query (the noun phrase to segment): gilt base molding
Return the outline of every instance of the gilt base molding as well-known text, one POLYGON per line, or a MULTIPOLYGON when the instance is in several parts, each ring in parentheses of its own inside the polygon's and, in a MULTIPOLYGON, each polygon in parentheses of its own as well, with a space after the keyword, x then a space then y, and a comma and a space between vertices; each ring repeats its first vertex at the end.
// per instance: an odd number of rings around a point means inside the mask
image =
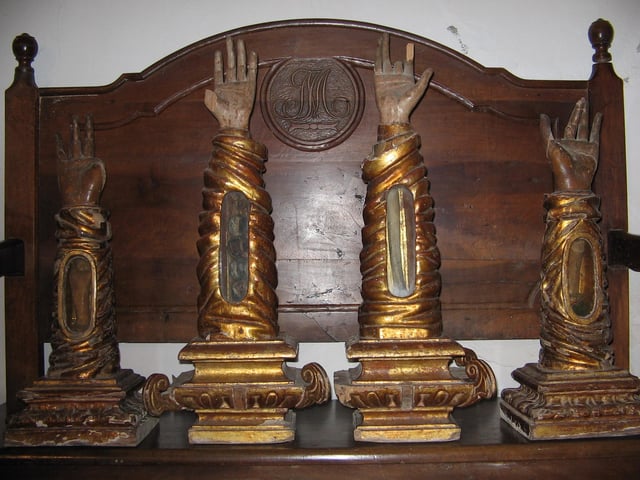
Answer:
POLYGON ((27 405, 24 409, 9 417, 4 441, 6 446, 108 446, 131 447, 138 445, 153 429, 157 423, 157 419, 147 416, 140 397, 136 392, 143 384, 145 378, 127 369, 119 371, 111 377, 86 379, 51 378, 44 377, 35 381, 33 385, 19 392, 18 396, 27 405))
POLYGON ((475 353, 446 338, 418 340, 360 340, 347 346, 347 357, 352 361, 359 361, 360 365, 352 370, 335 372, 334 383, 338 398, 343 405, 357 409, 354 413, 354 440, 374 442, 421 442, 458 440, 460 436, 460 428, 450 416, 454 408, 471 405, 483 398, 490 398, 495 395, 496 387, 495 377, 488 364, 476 357, 475 353), (454 361, 458 367, 450 366, 454 361))
POLYGON ((539 365, 531 363, 512 372, 513 378, 520 383, 520 388, 506 389, 501 393, 500 410, 502 419, 522 435, 531 440, 561 439, 634 435, 640 434, 640 380, 625 370, 614 368, 607 370, 585 371, 554 371, 541 369, 539 365))
POLYGON ((239 410, 215 411, 198 411, 198 422, 190 428, 188 434, 189 443, 194 444, 263 444, 284 443, 293 441, 295 437, 296 415, 293 410, 277 408, 273 409, 263 409, 256 411, 239 410))
POLYGON ((143 391, 145 405, 153 415, 161 415, 164 411, 191 410, 197 413, 197 421, 189 430, 189 441, 193 444, 260 444, 289 442, 295 438, 295 413, 291 410, 325 402, 330 398, 330 384, 325 371, 316 363, 307 364, 301 369, 289 367, 285 362, 297 358, 297 346, 289 340, 276 339, 260 341, 217 341, 195 340, 183 348, 179 355, 180 360, 191 361, 196 369, 180 377, 170 385, 166 375, 156 374, 149 377, 143 391))

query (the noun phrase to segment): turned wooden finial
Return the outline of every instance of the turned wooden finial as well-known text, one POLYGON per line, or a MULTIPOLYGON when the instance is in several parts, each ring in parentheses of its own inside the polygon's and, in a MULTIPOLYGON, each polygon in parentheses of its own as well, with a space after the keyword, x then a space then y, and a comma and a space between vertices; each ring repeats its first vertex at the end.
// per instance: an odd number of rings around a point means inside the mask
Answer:
POLYGON ((31 65, 38 51, 38 45, 36 39, 28 34, 24 33, 15 38, 12 45, 12 49, 15 57, 18 62, 15 72, 14 83, 20 80, 25 81, 31 84, 35 84, 34 77, 34 71, 31 65))
POLYGON ((614 31, 611 23, 603 19, 599 19, 592 23, 589 29, 589 39, 595 52, 592 59, 595 63, 606 63, 611 62, 612 58, 611 54, 608 51, 612 42, 614 31))

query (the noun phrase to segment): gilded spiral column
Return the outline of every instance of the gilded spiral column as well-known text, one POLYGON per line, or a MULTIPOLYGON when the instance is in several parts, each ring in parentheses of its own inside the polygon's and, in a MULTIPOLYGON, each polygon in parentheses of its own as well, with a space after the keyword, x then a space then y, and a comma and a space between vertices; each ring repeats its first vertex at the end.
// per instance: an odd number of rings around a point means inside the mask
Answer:
POLYGON ((53 348, 49 358, 48 377, 81 378, 90 378, 112 374, 119 369, 119 350, 116 336, 115 303, 113 284, 112 256, 110 247, 111 231, 107 211, 98 207, 65 207, 56 215, 58 247, 54 268, 54 302, 51 343, 53 348))
POLYGON ((600 200, 591 189, 599 158, 599 137, 602 115, 595 113, 590 133, 588 126, 589 113, 586 99, 580 99, 576 104, 561 138, 555 138, 549 117, 541 115, 541 132, 553 174, 554 192, 545 196, 546 228, 541 251, 541 327, 539 360, 512 371, 512 377, 519 383, 519 387, 506 389, 501 393, 500 409, 503 420, 524 436, 532 440, 630 435, 640 433, 640 379, 614 365, 611 343, 612 338, 606 287, 606 265, 602 236, 598 223, 600 219, 599 206, 600 200))
POLYGON ((109 214, 99 203, 106 180, 104 162, 94 156, 94 134, 92 117, 88 116, 82 128, 77 117, 73 117, 71 145, 67 152, 58 138, 58 182, 63 204, 55 218, 57 226, 56 235, 58 243, 53 274, 54 292, 51 338, 52 349, 47 375, 35 381, 33 385, 17 393, 27 408, 8 418, 5 444, 19 446, 60 445, 115 446, 135 446, 157 425, 157 420, 148 417, 137 392, 146 380, 131 370, 120 368, 120 356, 116 333, 116 318, 109 214))
POLYGON ((378 140, 372 156, 363 162, 363 179, 367 184, 367 193, 363 212, 364 224, 362 231, 363 248, 360 255, 363 299, 359 312, 360 337, 387 339, 429 338, 441 336, 442 326, 439 295, 441 287, 439 270, 440 254, 436 244, 433 204, 430 194, 426 168, 419 150, 420 138, 409 124, 381 125, 378 131, 378 140))
POLYGON ((355 440, 378 442, 415 442, 456 440, 460 435, 460 429, 450 416, 454 408, 467 406, 494 395, 496 389, 495 378, 488 364, 453 340, 442 337, 442 321, 440 301, 441 280, 439 272, 440 254, 436 244, 433 203, 429 190, 427 171, 420 153, 420 137, 408 123, 380 125, 373 153, 362 165, 363 179, 367 184, 367 194, 363 211, 361 266, 363 299, 359 311, 359 339, 347 345, 347 358, 360 362, 358 369, 336 372, 334 381, 338 398, 344 405, 354 408, 355 440), (465 367, 465 375, 452 375, 449 366, 453 363, 465 367))
POLYGON ((363 211, 362 248, 360 256, 362 281, 362 302, 359 308, 359 338, 347 344, 347 359, 359 362, 358 368, 334 373, 334 383, 338 398, 343 405, 354 408, 355 440, 378 442, 416 442, 457 440, 462 432, 451 416, 454 408, 467 406, 495 395, 495 378, 488 364, 453 340, 442 337, 440 261, 433 221, 434 213, 427 170, 420 152, 420 138, 409 123, 409 116, 426 91, 433 71, 427 68, 417 81, 414 75, 414 49, 412 44, 407 44, 405 61, 392 62, 390 58, 389 36, 385 34, 379 40, 374 67, 374 85, 380 117, 377 141, 370 156, 362 163, 362 177, 368 188, 363 211), (453 375, 449 367, 454 363, 465 369, 453 375))
POLYGON ((200 257, 197 273, 201 288, 198 298, 198 332, 201 338, 212 340, 273 339, 277 334, 277 297, 275 291, 277 284, 271 200, 262 180, 267 152, 265 146, 251 139, 248 131, 236 130, 227 130, 217 134, 213 141, 213 150, 209 164, 204 174, 203 206, 204 210, 200 215, 199 238, 197 246, 200 257))
POLYGON ((311 363, 300 369, 288 367, 285 362, 297 358, 297 344, 291 339, 278 337, 277 313, 278 301, 276 294, 277 276, 271 201, 263 180, 267 151, 264 145, 252 139, 248 129, 255 98, 258 62, 255 52, 246 53, 243 41, 238 39, 235 50, 232 38, 226 38, 227 60, 225 71, 222 53, 217 50, 214 55, 214 90, 205 91, 204 104, 215 117, 220 127, 213 140, 213 149, 204 175, 203 210, 200 214, 197 275, 200 283, 197 326, 199 336, 180 351, 179 360, 193 363, 195 370, 182 375, 172 385, 164 374, 153 374, 143 389, 144 403, 152 414, 159 415, 168 410, 194 410, 199 418, 189 430, 189 442, 198 444, 277 443, 292 441, 295 436, 295 412, 291 410, 325 402, 330 398, 330 384, 321 365, 311 363))
POLYGON ((603 369, 610 368, 614 362, 610 343, 612 339, 604 277, 605 269, 602 240, 597 223, 600 218, 598 207, 600 199, 591 192, 574 193, 555 193, 547 196, 545 203, 547 211, 546 230, 542 250, 541 311, 541 348, 539 362, 541 367, 564 370, 603 369))

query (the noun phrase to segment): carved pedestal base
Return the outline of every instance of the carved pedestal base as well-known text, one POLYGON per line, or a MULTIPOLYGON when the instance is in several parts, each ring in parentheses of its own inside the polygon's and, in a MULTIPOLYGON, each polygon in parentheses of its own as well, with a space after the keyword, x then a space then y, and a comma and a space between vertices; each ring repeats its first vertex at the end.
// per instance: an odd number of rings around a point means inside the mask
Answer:
POLYGON ((157 419, 146 416, 141 399, 135 393, 142 385, 145 379, 129 370, 121 370, 112 377, 101 379, 78 379, 44 378, 34 381, 34 385, 19 392, 19 398, 27 404, 25 409, 9 417, 5 439, 5 446, 72 446, 76 445, 97 446, 137 446, 157 424, 157 419))
POLYGON ((360 362, 360 366, 351 370, 336 372, 334 382, 337 396, 343 405, 358 409, 354 414, 355 427, 354 438, 361 441, 384 442, 417 442, 457 440, 460 436, 460 429, 450 415, 454 408, 471 405, 481 399, 493 397, 496 389, 495 378, 489 366, 477 358, 473 352, 448 339, 437 338, 421 340, 361 340, 346 347, 349 360, 360 362), (453 361, 462 368, 449 368, 453 361))
POLYGON ((152 375, 144 387, 145 404, 152 414, 159 415, 164 411, 184 409, 196 411, 198 419, 189 431, 189 442, 196 444, 216 444, 241 443, 248 444, 291 442, 295 436, 295 413, 289 409, 327 402, 330 394, 330 383, 322 367, 312 362, 301 369, 287 367, 284 361, 296 359, 297 347, 282 340, 254 341, 234 341, 218 342, 202 340, 191 342, 180 352, 179 359, 193 362, 195 369, 188 377, 170 385, 165 375, 152 375))
POLYGON ((543 370, 536 364, 528 364, 512 372, 512 377, 522 385, 516 389, 507 389, 502 392, 500 405, 502 418, 517 431, 529 439, 534 440, 616 436, 640 434, 640 380, 625 370, 615 369, 600 371, 555 371, 543 370))

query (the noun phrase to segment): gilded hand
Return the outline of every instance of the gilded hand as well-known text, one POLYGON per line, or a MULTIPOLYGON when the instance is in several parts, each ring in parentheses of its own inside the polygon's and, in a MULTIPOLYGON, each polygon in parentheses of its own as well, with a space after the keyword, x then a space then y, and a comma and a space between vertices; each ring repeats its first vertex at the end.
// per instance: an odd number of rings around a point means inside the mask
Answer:
POLYGON ((93 122, 91 116, 87 115, 86 120, 84 142, 80 137, 80 129, 77 116, 73 117, 71 128, 71 141, 69 155, 65 151, 60 136, 56 135, 58 164, 58 183, 62 198, 63 207, 82 206, 97 206, 106 181, 106 174, 104 166, 101 160, 94 157, 94 135, 93 122))
POLYGON ((424 71, 417 83, 414 78, 414 51, 413 44, 407 44, 406 60, 392 63, 390 59, 389 35, 385 33, 379 40, 376 55, 374 70, 374 79, 377 105, 380 112, 380 124, 408 123, 410 114, 424 94, 434 71, 429 68, 424 71))
POLYGON ((594 117, 590 134, 588 128, 588 114, 586 101, 583 97, 576 104, 565 128, 563 138, 559 140, 555 138, 551 128, 551 121, 547 115, 541 115, 540 127, 542 136, 546 147, 546 156, 551 161, 553 174, 555 191, 579 191, 590 190, 594 175, 598 165, 600 128, 602 119, 601 113, 597 113, 594 117))
POLYGON ((248 130, 250 117, 253 107, 255 98, 257 71, 257 55, 253 51, 249 53, 248 62, 243 40, 237 40, 237 58, 234 52, 232 39, 228 37, 226 42, 227 52, 227 67, 225 72, 223 68, 223 60, 221 51, 215 51, 214 62, 214 90, 205 90, 205 105, 217 119, 221 129, 239 129, 248 130))

